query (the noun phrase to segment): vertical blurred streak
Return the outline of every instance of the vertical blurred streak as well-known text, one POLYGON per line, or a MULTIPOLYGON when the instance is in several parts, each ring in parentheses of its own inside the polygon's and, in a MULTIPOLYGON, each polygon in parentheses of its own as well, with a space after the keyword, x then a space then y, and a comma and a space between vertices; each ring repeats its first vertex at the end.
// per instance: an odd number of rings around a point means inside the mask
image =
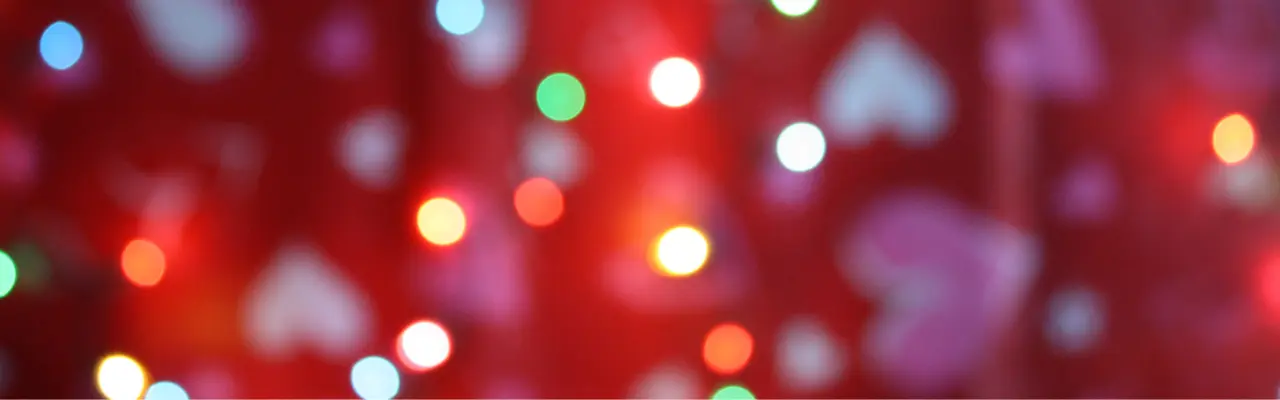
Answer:
MULTIPOLYGON (((1032 97, 1034 80, 1016 80, 1006 85, 986 85, 992 92, 991 144, 994 148, 994 162, 990 163, 994 198, 992 216, 1024 232, 1036 233, 1036 222, 1033 217, 1034 185, 1035 116, 1032 97)), ((988 398, 1009 398, 1027 396, 1029 383, 1026 379, 1025 340, 1035 333, 1031 330, 1036 324, 1022 322, 1028 317, 1024 306, 1006 322, 1007 329, 999 330, 990 354, 985 360, 974 381, 970 395, 988 398)), ((987 34, 1011 27, 1022 26, 1023 14, 1020 0, 984 0, 987 34)))

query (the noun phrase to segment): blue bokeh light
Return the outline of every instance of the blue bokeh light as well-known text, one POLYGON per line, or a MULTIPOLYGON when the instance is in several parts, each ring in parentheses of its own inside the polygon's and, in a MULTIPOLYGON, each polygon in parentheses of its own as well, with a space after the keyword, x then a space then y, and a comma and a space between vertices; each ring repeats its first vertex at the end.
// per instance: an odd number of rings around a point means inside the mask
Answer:
POLYGON ((65 21, 56 21, 47 27, 40 38, 39 51, 44 62, 50 67, 56 70, 65 70, 76 64, 80 59, 84 50, 83 38, 77 28, 65 21))
POLYGON ((437 20, 445 31, 458 36, 469 34, 478 28, 484 19, 485 11, 483 0, 438 0, 435 10, 437 20))

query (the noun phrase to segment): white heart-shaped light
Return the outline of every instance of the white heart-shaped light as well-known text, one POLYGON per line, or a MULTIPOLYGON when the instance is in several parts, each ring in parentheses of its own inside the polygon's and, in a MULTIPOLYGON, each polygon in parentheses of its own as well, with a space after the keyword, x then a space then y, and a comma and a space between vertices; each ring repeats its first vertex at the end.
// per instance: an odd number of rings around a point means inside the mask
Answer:
POLYGON ((277 359, 290 356, 302 348, 310 347, 329 360, 339 361, 356 354, 369 340, 372 318, 368 299, 362 292, 337 271, 335 266, 313 245, 292 242, 281 247, 272 260, 251 286, 247 294, 242 311, 244 333, 257 354, 266 358, 277 359))
POLYGON ((669 362, 659 365, 647 373, 633 386, 631 398, 638 399, 694 399, 702 396, 696 372, 684 364, 673 362, 669 362))
POLYGON ((1048 301, 1044 331, 1047 340, 1055 350, 1070 354, 1082 353, 1092 348, 1097 341, 1099 335, 1105 326, 1105 316, 1101 298, 1093 291, 1084 287, 1071 287, 1057 291, 1048 301))
POLYGON ((881 130, 889 130, 905 145, 911 147, 926 147, 937 141, 945 132, 951 119, 952 107, 950 94, 944 77, 931 59, 919 50, 892 24, 884 21, 870 23, 859 32, 828 70, 822 82, 817 101, 819 119, 830 132, 835 143, 855 147, 865 145, 881 130))
MULTIPOLYGON (((455 72, 464 82, 479 87, 492 87, 502 83, 512 74, 523 56, 525 44, 525 26, 524 11, 517 0, 484 0, 483 17, 478 27, 463 35, 454 35, 440 30, 452 54, 451 63, 455 72)), ((435 7, 429 7, 428 26, 439 28, 435 15, 435 7)))
POLYGON ((784 324, 779 334, 777 352, 778 361, 775 365, 783 386, 798 394, 808 394, 828 389, 843 375, 847 360, 844 348, 832 336, 817 318, 809 316, 794 317, 784 324))
POLYGON ((240 62, 246 52, 249 39, 249 22, 243 7, 237 0, 133 0, 131 4, 134 14, 151 46, 162 61, 184 78, 199 82, 206 82, 219 78, 240 62))
POLYGON ((546 122, 536 122, 529 125, 524 134, 521 152, 521 159, 525 177, 544 177, 554 182, 563 190, 575 185, 585 169, 586 157, 586 149, 574 133, 566 125, 546 122))
POLYGON ((339 157, 343 166, 360 185, 371 190, 385 190, 394 184, 398 178, 402 157, 402 150, 405 140, 404 123, 397 113, 384 109, 370 109, 362 113, 349 123, 345 128, 338 145, 339 157))

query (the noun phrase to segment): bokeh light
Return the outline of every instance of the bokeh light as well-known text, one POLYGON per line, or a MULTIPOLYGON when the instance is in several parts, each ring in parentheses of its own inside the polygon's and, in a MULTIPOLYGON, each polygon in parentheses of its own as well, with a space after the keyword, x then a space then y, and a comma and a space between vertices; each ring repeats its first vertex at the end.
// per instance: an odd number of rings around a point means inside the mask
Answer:
POLYGON ((460 36, 468 34, 476 30, 483 21, 485 14, 485 6, 482 0, 438 0, 435 9, 436 18, 443 29, 451 34, 460 36))
POLYGON ((727 385, 715 391, 710 398, 713 400, 754 400, 755 398, 754 394, 744 387, 739 385, 727 385))
POLYGON ((562 122, 571 120, 580 114, 585 106, 585 90, 577 78, 567 73, 559 72, 547 76, 539 84, 536 89, 535 98, 539 110, 549 119, 562 122))
POLYGON ((798 122, 785 127, 776 140, 776 153, 779 160, 787 170, 795 172, 805 172, 813 169, 821 162, 824 157, 826 149, 826 143, 820 128, 808 122, 798 122))
POLYGON ((121 267, 126 278, 135 285, 141 287, 148 287, 156 285, 162 278, 165 272, 166 266, 165 254, 155 243, 144 239, 135 239, 127 244, 121 256, 121 267))
POLYGON ((740 325, 735 323, 723 323, 714 327, 706 336, 703 348, 703 359, 709 369, 720 375, 731 375, 740 371, 748 364, 753 352, 754 342, 750 333, 740 325))
POLYGON ((1253 150, 1255 143, 1255 134, 1253 126, 1243 115, 1236 113, 1225 117, 1215 126, 1212 136, 1213 149, 1221 161, 1227 164, 1235 164, 1247 158, 1253 150))
POLYGON ((141 365, 131 357, 119 354, 115 354, 103 358, 97 366, 96 379, 98 389, 104 397, 110 400, 138 399, 142 395, 147 383, 147 374, 141 365))
POLYGON ((699 93, 701 88, 701 78, 697 66, 687 59, 676 57, 672 57, 661 61, 654 67, 650 76, 650 88, 656 100, 663 105, 670 107, 682 107, 693 101, 699 93))
POLYGON ((430 243, 441 246, 451 245, 459 241, 465 233, 467 221, 463 210, 457 203, 450 199, 441 197, 437 197, 424 202, 419 208, 416 219, 418 229, 421 235, 430 243))
POLYGON ((179 385, 170 381, 161 381, 153 384, 147 389, 143 398, 145 400, 189 400, 189 396, 185 390, 179 385))
POLYGON ((439 324, 433 321, 423 320, 413 323, 404 329, 399 336, 396 343, 397 353, 402 364, 411 370, 420 372, 436 368, 446 362, 450 356, 452 348, 451 340, 447 331, 439 324))
POLYGON ((350 377, 352 388, 359 397, 365 400, 386 400, 395 397, 400 387, 400 378, 398 372, 393 364, 385 358, 376 356, 368 356, 356 362, 352 367, 350 377))
POLYGON ((816 5, 819 0, 771 0, 772 4, 777 11, 782 14, 789 17, 799 17, 808 14, 816 5))
POLYGON ((540 227, 550 225, 559 219, 564 209, 564 201, 562 193, 555 183, 545 178, 538 177, 526 180, 516 188, 514 196, 514 203, 518 216, 526 223, 535 227, 540 227))
POLYGON ((83 54, 84 46, 83 38, 77 28, 65 21, 56 21, 47 27, 42 33, 39 43, 39 51, 42 58, 49 67, 58 70, 65 70, 76 64, 83 54))
POLYGON ((16 284, 18 271, 15 263, 9 255, 3 251, 0 251, 0 298, 3 298, 9 294, 16 284))
POLYGON ((666 231, 659 237, 654 250, 655 265, 664 275, 681 277, 691 275, 700 270, 707 261, 710 252, 710 248, 707 238, 698 230, 689 226, 677 226, 666 231))

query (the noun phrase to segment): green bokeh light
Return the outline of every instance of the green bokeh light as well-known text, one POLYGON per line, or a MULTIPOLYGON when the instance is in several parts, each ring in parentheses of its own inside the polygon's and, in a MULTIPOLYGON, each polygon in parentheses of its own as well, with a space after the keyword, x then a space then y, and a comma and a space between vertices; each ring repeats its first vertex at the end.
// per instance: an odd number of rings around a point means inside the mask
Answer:
POLYGON ((0 298, 7 296, 11 291, 15 285, 17 278, 17 271, 15 263, 9 255, 3 251, 0 251, 0 298))
POLYGON ((772 5, 783 15, 794 18, 808 14, 816 5, 819 0, 771 0, 772 5))
POLYGON ((560 72, 549 75, 540 82, 536 90, 536 100, 539 110, 548 118, 555 121, 563 122, 571 120, 581 113, 585 105, 585 91, 578 79, 567 73, 560 72))
POLYGON ((754 400, 755 397, 749 390, 742 386, 736 385, 728 385, 719 389, 711 395, 711 400, 754 400))

